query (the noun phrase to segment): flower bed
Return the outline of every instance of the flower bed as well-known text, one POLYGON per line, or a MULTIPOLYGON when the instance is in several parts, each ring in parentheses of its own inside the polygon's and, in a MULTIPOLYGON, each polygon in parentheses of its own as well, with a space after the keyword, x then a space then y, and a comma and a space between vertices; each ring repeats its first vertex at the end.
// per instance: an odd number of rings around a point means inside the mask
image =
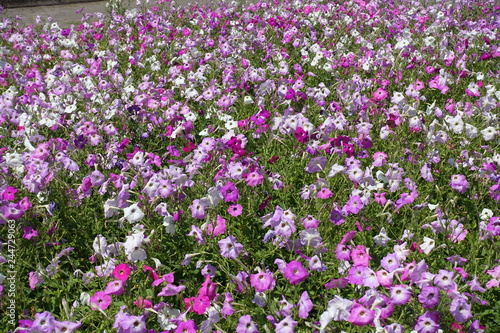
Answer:
POLYGON ((117 2, 110 3, 110 16, 86 15, 78 26, 62 30, 54 21, 26 27, 4 18, 0 30, 0 170, 0 276, 1 328, 30 332, 410 332, 493 332, 500 324, 500 246, 500 215, 499 50, 500 7, 493 2, 371 1, 294 1, 181 7, 161 0, 153 8, 122 9, 117 2))

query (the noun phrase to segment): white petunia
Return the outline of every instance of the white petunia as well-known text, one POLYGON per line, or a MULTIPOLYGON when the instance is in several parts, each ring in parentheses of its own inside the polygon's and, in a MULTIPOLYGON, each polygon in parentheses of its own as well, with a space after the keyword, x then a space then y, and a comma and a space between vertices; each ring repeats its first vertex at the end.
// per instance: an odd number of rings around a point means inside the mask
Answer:
POLYGON ((124 217, 122 218, 126 219, 130 224, 135 223, 141 220, 144 216, 144 214, 137 204, 133 204, 123 209, 124 213, 124 217))
POLYGON ((493 126, 489 126, 481 131, 482 137, 483 135, 484 140, 489 141, 493 140, 495 136, 496 132, 496 130, 493 126))

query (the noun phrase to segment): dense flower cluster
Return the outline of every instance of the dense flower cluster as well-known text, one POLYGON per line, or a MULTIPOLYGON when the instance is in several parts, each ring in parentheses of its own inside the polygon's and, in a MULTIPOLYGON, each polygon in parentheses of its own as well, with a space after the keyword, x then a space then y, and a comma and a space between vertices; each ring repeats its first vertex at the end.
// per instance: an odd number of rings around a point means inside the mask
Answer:
POLYGON ((150 6, 127 10, 110 1, 110 14, 85 14, 80 25, 62 28, 54 21, 27 27, 3 17, 0 23, 0 226, 0 301, 4 307, 9 298, 7 273, 10 261, 16 261, 19 282, 27 295, 18 298, 16 316, 0 318, 0 326, 32 332, 113 331, 126 333, 163 332, 330 332, 335 327, 353 331, 362 327, 379 332, 482 332, 490 319, 478 315, 496 299, 500 285, 500 266, 497 241, 500 234, 500 89, 500 7, 492 1, 427 4, 423 1, 281 1, 180 8, 174 3, 161 0, 150 6), (16 260, 6 244, 17 236, 16 260))

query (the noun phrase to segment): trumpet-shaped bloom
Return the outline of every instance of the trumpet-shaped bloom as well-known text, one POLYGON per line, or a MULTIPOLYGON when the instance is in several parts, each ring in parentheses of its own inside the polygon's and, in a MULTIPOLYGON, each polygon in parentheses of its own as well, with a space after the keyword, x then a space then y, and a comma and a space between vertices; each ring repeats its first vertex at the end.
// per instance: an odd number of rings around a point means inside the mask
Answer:
POLYGON ((286 267, 283 272, 284 276, 288 279, 291 284, 298 284, 301 282, 305 281, 309 275, 309 272, 303 267, 302 263, 294 260, 287 264, 286 263, 286 267))
POLYGON ((103 291, 99 291, 94 294, 94 296, 90 297, 90 301, 91 307, 94 311, 98 308, 97 307, 101 308, 102 310, 106 310, 112 302, 112 298, 103 291))
POLYGON ((354 325, 359 326, 361 326, 370 325, 373 321, 375 317, 375 311, 367 309, 360 304, 356 302, 353 303, 348 320, 350 322, 354 325))
POLYGON ((256 325, 253 321, 250 315, 245 315, 239 318, 239 322, 236 328, 236 332, 239 333, 259 333, 259 331, 256 325))
POLYGON ((219 241, 218 244, 220 248, 220 254, 224 257, 232 259, 237 258, 242 250, 243 250, 243 245, 239 243, 236 242, 236 238, 232 235, 229 236, 219 241))

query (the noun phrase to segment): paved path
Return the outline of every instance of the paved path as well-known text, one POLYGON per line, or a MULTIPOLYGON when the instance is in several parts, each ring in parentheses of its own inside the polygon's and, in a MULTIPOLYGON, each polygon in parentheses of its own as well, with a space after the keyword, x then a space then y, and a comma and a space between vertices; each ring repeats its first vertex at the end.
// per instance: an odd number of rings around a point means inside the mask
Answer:
MULTIPOLYGON (((32 7, 6 8, 3 13, 0 13, 0 21, 2 21, 5 16, 12 20, 16 20, 16 15, 23 19, 20 22, 27 26, 31 24, 36 25, 36 17, 40 15, 45 23, 49 17, 53 17, 53 22, 57 22, 61 28, 68 28, 73 24, 77 25, 81 22, 81 18, 87 13, 99 13, 108 14, 106 6, 107 1, 98 1, 94 2, 84 2, 75 4, 55 5, 51 5, 32 7)), ((196 1, 184 0, 175 0, 176 4, 184 6, 195 2, 196 1)), ((131 0, 129 8, 134 8, 136 4, 135 0, 131 0)), ((155 0, 151 0, 147 6, 150 7, 154 5, 155 0)), ((206 4, 212 2, 208 0, 200 1, 198 3, 206 4)), ((123 1, 127 4, 127 0, 123 1)))

